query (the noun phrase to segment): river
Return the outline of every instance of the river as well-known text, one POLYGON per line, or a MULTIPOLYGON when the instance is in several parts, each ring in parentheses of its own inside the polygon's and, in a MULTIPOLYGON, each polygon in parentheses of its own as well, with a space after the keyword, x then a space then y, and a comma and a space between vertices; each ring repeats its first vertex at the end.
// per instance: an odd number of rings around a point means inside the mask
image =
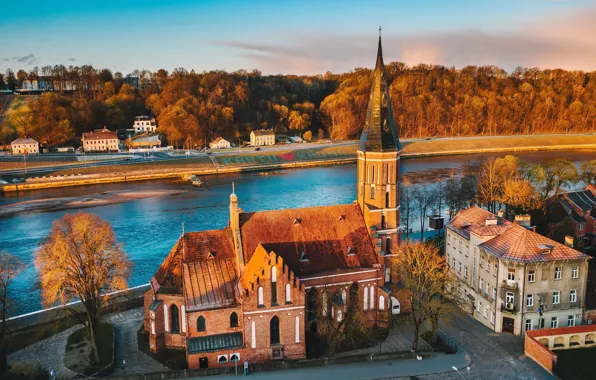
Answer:
MULTIPOLYGON (((119 240, 134 263, 134 270, 129 282, 130 287, 147 283, 180 235, 184 222, 186 231, 193 231, 223 228, 228 222, 229 196, 234 182, 240 205, 246 211, 315 206, 352 202, 355 198, 356 169, 354 164, 281 171, 266 176, 250 173, 202 177, 206 185, 197 189, 182 181, 154 181, 123 184, 109 184, 13 193, 0 195, 0 206, 27 200, 69 196, 86 196, 106 191, 123 190, 185 190, 181 194, 133 200, 128 202, 88 208, 83 211, 94 213, 110 222, 119 240)), ((23 213, 0 220, 0 249, 14 254, 26 265, 26 269, 14 279, 11 293, 16 302, 12 315, 33 311, 41 308, 37 273, 32 262, 34 254, 40 242, 47 236, 53 221, 74 210, 23 213)), ((427 185, 446 177, 453 170, 458 171, 468 164, 477 165, 480 160, 489 155, 464 155, 401 160, 401 173, 414 178, 416 183, 427 185)), ((564 152, 535 152, 518 154, 520 159, 532 163, 540 163, 559 157, 571 160, 578 164, 596 158, 596 152, 564 152)))

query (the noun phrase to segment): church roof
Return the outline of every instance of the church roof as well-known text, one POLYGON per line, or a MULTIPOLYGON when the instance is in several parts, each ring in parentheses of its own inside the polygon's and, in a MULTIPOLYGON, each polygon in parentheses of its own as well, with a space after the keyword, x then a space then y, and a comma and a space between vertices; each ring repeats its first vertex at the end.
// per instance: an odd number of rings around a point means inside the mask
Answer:
POLYGON ((184 272, 184 285, 187 311, 204 310, 231 305, 236 303, 239 296, 237 285, 238 277, 235 270, 234 259, 222 259, 208 258, 204 260, 189 262, 183 264, 184 272))
POLYGON ((373 81, 366 116, 365 123, 359 145, 359 149, 364 151, 383 152, 401 151, 401 146, 395 126, 392 112, 386 73, 383 62, 381 38, 379 35, 378 51, 376 65, 373 74, 373 81))
POLYGON ((242 213, 240 217, 242 239, 245 262, 249 262, 258 245, 262 244, 267 251, 272 251, 283 258, 286 265, 298 276, 335 270, 365 267, 369 268, 379 262, 368 234, 362 213, 357 204, 339 205, 242 213))

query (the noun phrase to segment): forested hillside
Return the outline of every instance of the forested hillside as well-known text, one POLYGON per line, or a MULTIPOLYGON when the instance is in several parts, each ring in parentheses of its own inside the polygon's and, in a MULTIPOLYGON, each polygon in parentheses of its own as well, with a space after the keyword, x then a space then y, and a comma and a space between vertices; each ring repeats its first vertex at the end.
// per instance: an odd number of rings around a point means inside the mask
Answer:
MULTIPOLYGON (((106 70, 97 70, 89 66, 64 68, 42 67, 43 77, 59 82, 85 83, 76 91, 47 93, 32 99, 24 106, 12 110, 3 120, 0 131, 0 142, 6 143, 16 136, 29 135, 48 145, 61 144, 86 131, 106 126, 110 129, 130 128, 134 117, 141 114, 154 114, 158 120, 159 131, 175 146, 199 146, 219 135, 232 139, 246 139, 252 129, 273 128, 278 132, 301 133, 310 130, 313 136, 329 136, 335 139, 356 138, 361 131, 372 77, 370 69, 357 69, 349 73, 318 76, 266 76, 257 71, 239 71, 231 73, 220 71, 198 73, 177 69, 170 73, 160 69, 156 72, 136 71, 126 76, 106 70)), ((497 67, 466 67, 460 70, 439 66, 419 65, 411 68, 395 61, 387 66, 393 112, 401 137, 458 136, 542 133, 577 133, 595 130, 596 117, 596 73, 558 70, 518 69, 509 74, 497 67)), ((29 73, 21 70, 15 75, 11 70, 0 78, 0 87, 18 88, 25 80, 38 77, 39 70, 29 73)))

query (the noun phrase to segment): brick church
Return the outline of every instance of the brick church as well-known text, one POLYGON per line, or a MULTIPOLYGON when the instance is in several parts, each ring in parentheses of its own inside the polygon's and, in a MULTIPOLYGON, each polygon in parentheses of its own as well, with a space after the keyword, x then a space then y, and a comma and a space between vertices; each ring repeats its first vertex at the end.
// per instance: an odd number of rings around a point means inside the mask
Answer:
POLYGON ((145 311, 144 326, 149 333, 150 349, 155 352, 165 348, 186 350, 188 368, 212 368, 247 361, 255 363, 281 359, 291 360, 306 358, 305 330, 316 330, 315 301, 323 292, 323 311, 339 322, 343 320, 348 307, 358 307, 369 324, 387 325, 392 305, 387 283, 396 280, 386 263, 398 247, 400 239, 399 170, 401 147, 394 124, 379 36, 378 52, 364 128, 357 151, 357 200, 351 204, 268 211, 244 212, 234 191, 230 196, 230 221, 224 229, 183 233, 150 281, 151 288, 145 295, 145 311))

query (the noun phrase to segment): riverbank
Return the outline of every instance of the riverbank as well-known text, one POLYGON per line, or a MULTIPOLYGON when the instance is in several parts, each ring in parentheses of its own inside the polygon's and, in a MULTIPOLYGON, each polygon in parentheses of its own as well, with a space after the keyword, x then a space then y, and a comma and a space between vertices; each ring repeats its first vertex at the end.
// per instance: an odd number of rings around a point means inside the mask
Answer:
MULTIPOLYGON (((294 149, 290 146, 283 150, 230 154, 217 154, 210 156, 133 163, 81 168, 72 168, 64 170, 57 168, 51 171, 48 176, 26 178, 23 182, 3 186, 2 191, 11 192, 52 188, 161 179, 176 179, 195 174, 201 176, 234 173, 302 168, 352 163, 356 160, 356 142, 339 146, 328 146, 318 147, 314 143, 307 149, 294 149)), ((402 141, 403 149, 401 155, 403 159, 438 156, 486 153, 512 153, 538 151, 584 150, 596 150, 596 134, 584 134, 580 135, 541 135, 519 136, 473 137, 408 140, 402 141)))

